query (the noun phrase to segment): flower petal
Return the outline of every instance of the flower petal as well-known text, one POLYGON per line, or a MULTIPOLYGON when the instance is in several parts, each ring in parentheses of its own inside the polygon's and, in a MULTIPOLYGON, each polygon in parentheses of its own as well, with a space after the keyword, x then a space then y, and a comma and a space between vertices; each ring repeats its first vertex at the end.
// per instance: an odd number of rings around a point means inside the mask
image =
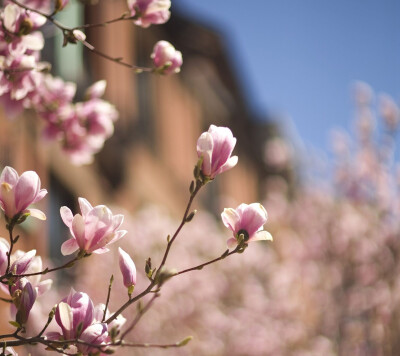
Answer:
POLYGON ((79 247, 77 241, 73 238, 71 238, 63 243, 61 247, 61 252, 63 256, 69 255, 73 253, 79 249, 79 247))
POLYGON ((263 230, 264 231, 259 231, 248 241, 257 241, 266 240, 273 241, 273 238, 271 234, 267 231, 263 230))

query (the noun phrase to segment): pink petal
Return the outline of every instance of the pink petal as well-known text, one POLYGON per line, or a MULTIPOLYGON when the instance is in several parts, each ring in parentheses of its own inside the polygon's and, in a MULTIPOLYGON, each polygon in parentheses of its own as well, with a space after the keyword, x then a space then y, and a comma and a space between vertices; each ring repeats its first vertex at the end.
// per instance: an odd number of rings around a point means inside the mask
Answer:
POLYGON ((240 221, 240 217, 236 210, 231 208, 225 208, 223 212, 221 215, 222 220, 225 226, 231 230, 235 235, 237 232, 237 228, 238 224, 240 221))
POLYGON ((60 208, 60 214, 62 219, 64 223, 67 227, 71 228, 72 226, 73 215, 71 211, 68 207, 64 206, 60 208))
POLYGON ((90 212, 93 208, 92 206, 85 198, 79 197, 78 200, 82 216, 85 216, 90 213, 90 212))
POLYGON ((72 231, 77 243, 81 249, 84 249, 86 244, 85 235, 85 221, 83 217, 79 214, 77 214, 73 217, 72 224, 72 231))
POLYGON ((236 238, 231 238, 227 240, 227 244, 228 248, 232 248, 236 247, 237 243, 237 242, 236 238))
POLYGON ((216 174, 219 174, 224 172, 234 167, 238 162, 238 157, 236 156, 231 156, 224 165, 218 170, 216 174))
POLYGON ((272 235, 268 232, 264 230, 263 231, 259 231, 248 241, 259 241, 266 240, 273 241, 273 239, 272 235))
POLYGON ((203 157, 202 171, 204 175, 209 176, 211 173, 211 164, 212 160, 213 146, 214 146, 212 136, 207 132, 203 132, 205 133, 202 133, 197 142, 197 149, 198 157, 203 157))
POLYGON ((37 295, 40 296, 44 294, 45 293, 50 290, 53 282, 51 279, 47 279, 47 280, 42 281, 36 286, 37 290, 37 295))
POLYGON ((14 192, 15 198, 15 204, 17 212, 19 212, 27 208, 27 206, 31 204, 34 200, 39 191, 40 187, 40 180, 38 176, 35 172, 31 171, 27 171, 22 174, 19 179, 14 189, 15 193, 14 192))
POLYGON ((30 216, 31 216, 40 220, 46 220, 46 216, 41 210, 37 209, 35 209, 31 208, 31 209, 24 210, 30 214, 30 216))
POLYGON ((73 253, 79 249, 79 246, 77 242, 74 238, 71 238, 63 243, 61 247, 61 252, 63 256, 69 255, 73 253))
POLYGON ((15 169, 11 167, 7 166, 3 169, 3 170, 0 177, 0 181, 1 183, 5 182, 13 186, 18 182, 19 176, 15 169))

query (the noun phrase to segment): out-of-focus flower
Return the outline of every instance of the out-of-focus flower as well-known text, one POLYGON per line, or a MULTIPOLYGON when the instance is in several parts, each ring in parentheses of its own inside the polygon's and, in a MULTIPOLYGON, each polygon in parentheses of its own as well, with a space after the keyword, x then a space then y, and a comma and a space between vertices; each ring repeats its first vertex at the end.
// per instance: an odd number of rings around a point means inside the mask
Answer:
POLYGON ((13 168, 7 166, 3 170, 0 176, 0 206, 7 218, 11 219, 20 214, 28 214, 44 221, 46 218, 45 214, 41 211, 37 209, 27 209, 29 205, 33 204, 41 200, 47 193, 47 189, 41 189, 41 184, 40 179, 36 172, 32 171, 26 171, 20 177, 18 174, 13 168))
POLYGON ((64 223, 68 226, 73 237, 62 244, 61 251, 63 255, 68 255, 73 253, 79 249, 88 253, 95 253, 100 254, 109 251, 106 246, 118 240, 124 236, 127 231, 118 229, 121 225, 123 221, 123 214, 113 215, 109 208, 103 205, 93 207, 85 198, 78 198, 79 202, 81 213, 74 216, 69 208, 64 206, 59 210, 64 223))
MULTIPOLYGON (((62 336, 66 339, 74 339, 79 337, 84 330, 92 324, 94 317, 94 306, 89 296, 85 293, 81 292, 77 292, 73 289, 71 289, 70 294, 59 303, 56 309, 55 317, 57 324, 62 328, 62 336)), ((55 335, 51 335, 51 339, 55 337, 55 335)))
POLYGON ((1 14, 1 19, 5 30, 12 34, 16 34, 19 36, 28 35, 32 30, 42 26, 46 22, 46 18, 36 13, 30 12, 15 4, 9 3, 11 4, 7 4, 1 14))
POLYGON ((35 70, 37 66, 37 59, 32 55, 24 55, 16 57, 8 57, 0 56, 0 68, 2 69, 0 73, 0 97, 6 93, 10 93, 10 98, 17 101, 26 98, 28 94, 36 90, 41 78, 39 73, 35 70))
MULTIPOLYGON (((41 280, 42 276, 42 275, 39 274, 37 275, 27 277, 31 284, 35 289, 38 297, 50 290, 53 281, 51 279, 41 280)), ((43 270, 43 266, 42 259, 40 256, 34 256, 28 266, 25 272, 26 274, 35 273, 41 272, 43 270)))
MULTIPOLYGON (((109 338, 108 333, 107 323, 96 323, 87 327, 82 333, 79 338, 81 340, 87 343, 95 345, 104 345, 109 338)), ((92 354, 96 354, 100 350, 104 350, 103 348, 99 349, 99 347, 92 346, 80 344, 78 344, 78 350, 85 355, 92 354)))
MULTIPOLYGON (((60 78, 49 75, 43 75, 41 85, 37 88, 38 94, 35 98, 36 100, 34 104, 35 109, 38 113, 53 129, 47 131, 50 131, 59 133, 61 129, 57 125, 61 120, 60 118, 72 103, 73 98, 76 92, 76 84, 72 82, 66 82, 60 78)), ((53 137, 57 135, 53 135, 53 137)))
POLYGON ((126 0, 132 16, 137 16, 137 19, 133 22, 137 25, 145 28, 150 26, 152 24, 162 24, 168 21, 170 17, 170 13, 169 9, 171 5, 171 0, 126 0))
MULTIPOLYGON (((72 106, 64 108, 60 113, 59 120, 56 124, 50 124, 47 131, 48 137, 55 137, 60 139, 63 144, 63 150, 70 158, 74 164, 79 165, 90 163, 93 159, 93 155, 99 151, 103 146, 106 139, 112 135, 114 131, 114 126, 113 122, 118 118, 118 113, 113 105, 96 97, 87 101, 78 103, 72 106)), ((98 91, 95 95, 99 95, 98 91)))
MULTIPOLYGON (((105 304, 101 303, 100 303, 95 306, 94 314, 94 318, 95 322, 100 323, 103 321, 104 312, 105 306, 105 304)), ((109 330, 113 329, 111 328, 116 328, 118 331, 126 322, 126 318, 121 315, 123 314, 119 314, 108 326, 109 330)), ((108 308, 107 309, 105 315, 105 320, 107 320, 111 315, 111 314, 108 308)))
POLYGON ((231 156, 233 150, 236 143, 236 138, 234 138, 230 129, 225 127, 218 127, 214 125, 211 125, 208 131, 201 134, 197 142, 197 151, 198 157, 203 159, 201 170, 204 176, 210 179, 214 179, 217 175, 226 171, 232 168, 238 163, 238 156, 231 156))
POLYGON ((20 325, 24 325, 27 321, 31 310, 36 300, 37 294, 35 289, 28 280, 27 278, 20 278, 11 288, 11 295, 13 300, 12 313, 16 312, 15 319, 20 325))
POLYGON ((125 252, 122 248, 119 248, 119 265, 123 278, 123 282, 125 287, 129 289, 130 288, 135 285, 136 285, 136 268, 134 263, 129 254, 125 252))
POLYGON ((100 98, 104 95, 107 84, 106 80, 99 80, 86 89, 85 93, 85 97, 89 99, 96 99, 100 98))
POLYGON ((10 246, 7 240, 3 238, 0 238, 0 276, 4 274, 5 274, 7 268, 8 258, 7 254, 8 254, 10 246))
POLYGON ((379 98, 379 107, 381 115, 383 118, 386 125, 392 130, 396 129, 400 119, 400 112, 399 108, 394 100, 390 96, 386 94, 382 94, 379 98))
POLYGON ((262 229, 268 218, 267 212, 263 206, 259 203, 253 203, 248 205, 243 203, 235 209, 230 208, 226 208, 221 215, 224 225, 233 232, 234 236, 227 241, 229 247, 235 246, 238 242, 240 235, 244 235, 244 242, 248 243, 248 242, 260 240, 272 240, 272 234, 262 229))
POLYGON ((156 72, 162 74, 166 74, 166 75, 180 72, 183 61, 181 52, 176 50, 172 44, 166 41, 160 41, 155 44, 151 57, 153 61, 156 68, 156 72))

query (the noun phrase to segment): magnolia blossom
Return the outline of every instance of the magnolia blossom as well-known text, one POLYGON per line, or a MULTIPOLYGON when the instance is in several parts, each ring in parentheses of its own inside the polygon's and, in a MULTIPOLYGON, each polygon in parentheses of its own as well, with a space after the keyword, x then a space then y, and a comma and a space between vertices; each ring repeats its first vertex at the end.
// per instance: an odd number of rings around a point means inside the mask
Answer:
POLYGON ((27 321, 31 310, 36 300, 37 294, 35 289, 28 280, 27 278, 20 278, 11 288, 11 293, 13 300, 12 310, 12 314, 15 314, 15 319, 20 325, 24 325, 27 321))
POLYGON ((36 172, 30 171, 24 172, 20 177, 18 174, 13 168, 7 166, 3 170, 0 176, 0 206, 7 218, 11 219, 17 215, 22 214, 28 214, 44 221, 46 218, 45 214, 41 211, 37 209, 27 209, 28 206, 41 200, 47 193, 47 189, 41 189, 41 184, 40 179, 36 172))
MULTIPOLYGON (((95 345, 105 345, 108 340, 109 342, 108 329, 106 323, 94 323, 85 329, 80 336, 79 339, 87 343, 95 345)), ((79 351, 85 355, 97 353, 100 349, 97 347, 80 344, 78 344, 77 347, 79 351)))
MULTIPOLYGON (((82 292, 77 292, 72 288, 69 295, 60 302, 57 306, 55 316, 56 321, 62 330, 62 335, 66 339, 74 339, 79 337, 84 330, 92 324, 94 317, 94 308, 93 303, 88 295, 82 292)), ((50 338, 58 339, 56 338, 61 336, 61 335, 57 333, 51 333, 50 338)))
POLYGON ((76 84, 72 82, 66 82, 60 78, 48 74, 42 76, 41 84, 37 89, 38 94, 35 98, 34 106, 39 115, 49 124, 56 126, 60 121, 59 117, 69 105, 71 105, 73 98, 76 92, 76 84))
POLYGON ((228 247, 233 247, 238 243, 238 239, 241 234, 244 236, 244 242, 248 243, 248 242, 260 240, 272 240, 272 235, 263 229, 263 225, 267 222, 268 215, 264 207, 258 203, 253 203, 249 205, 245 204, 239 205, 236 209, 226 208, 221 215, 224 225, 232 231, 234 236, 227 241, 228 247))
POLYGON ((1 14, 1 18, 4 28, 12 34, 25 35, 29 34, 32 30, 37 28, 41 26, 46 22, 46 18, 34 12, 28 11, 17 5, 12 3, 8 3, 5 7, 1 14))
POLYGON ((236 138, 234 138, 230 129, 225 127, 219 127, 211 125, 208 131, 201 134, 197 142, 197 149, 198 157, 203 159, 201 170, 204 176, 210 179, 214 179, 217 175, 226 171, 232 168, 237 164, 238 158, 237 156, 231 156, 233 150, 236 143, 236 138))
POLYGON ((183 61, 181 52, 176 50, 172 44, 166 41, 160 41, 155 44, 151 57, 153 60, 155 66, 158 73, 165 74, 171 74, 180 72, 180 68, 182 65, 183 61))
POLYGON ((124 251, 123 249, 119 248, 119 265, 123 278, 124 287, 129 288, 133 286, 136 285, 136 268, 134 263, 129 254, 124 251))
POLYGON ((6 93, 10 93, 10 97, 14 100, 19 100, 24 99, 27 95, 35 90, 40 82, 40 74, 34 70, 37 66, 37 61, 34 55, 23 55, 16 57, 6 57, 0 56, 0 67, 2 70, 0 73, 0 96, 6 93), (12 75, 7 74, 12 72, 12 75))
POLYGON ((62 143, 64 152, 68 155, 74 164, 79 165, 90 163, 93 159, 93 155, 103 147, 105 140, 109 138, 114 132, 114 122, 118 117, 118 113, 114 106, 99 97, 103 95, 106 83, 102 81, 97 82, 87 89, 86 93, 87 101, 72 104, 72 97, 75 92, 75 88, 69 83, 65 83, 60 80, 53 84, 51 80, 45 80, 56 86, 56 91, 52 94, 45 90, 41 91, 41 99, 39 105, 41 115, 46 121, 48 125, 45 130, 45 137, 52 139, 59 139, 62 143), (63 86, 68 90, 68 94, 62 91, 63 86))
POLYGON ((64 223, 68 226, 73 237, 62 244, 61 251, 63 255, 68 255, 73 253, 79 249, 88 253, 95 253, 100 254, 109 251, 106 246, 118 240, 124 236, 127 231, 118 229, 121 225, 123 221, 123 214, 113 215, 109 208, 103 205, 93 207, 85 198, 78 198, 79 202, 81 213, 74 216, 69 208, 64 206, 59 210, 64 223))
POLYGON ((171 0, 128 0, 127 3, 129 8, 131 12, 131 15, 138 18, 133 22, 137 25, 145 28, 150 26, 152 24, 162 24, 168 21, 170 17, 170 13, 169 9, 171 5, 171 0))

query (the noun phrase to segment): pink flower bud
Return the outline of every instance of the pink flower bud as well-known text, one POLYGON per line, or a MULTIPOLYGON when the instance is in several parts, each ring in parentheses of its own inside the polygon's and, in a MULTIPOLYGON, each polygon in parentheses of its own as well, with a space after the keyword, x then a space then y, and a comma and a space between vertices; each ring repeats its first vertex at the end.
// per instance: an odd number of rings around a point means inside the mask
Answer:
POLYGON ((127 231, 118 229, 121 225, 123 221, 123 214, 113 215, 111 211, 105 206, 101 205, 93 207, 85 198, 78 198, 81 213, 74 216, 68 207, 61 207, 60 212, 63 221, 68 226, 73 237, 62 244, 61 251, 63 255, 68 255, 73 253, 79 249, 88 253, 95 253, 100 254, 109 251, 106 246, 118 240, 124 236, 127 231))
POLYGON ((197 142, 197 149, 198 157, 203 159, 201 171, 204 176, 213 179, 219 174, 224 172, 232 168, 236 165, 238 160, 237 156, 231 156, 233 150, 236 143, 236 138, 234 138, 230 129, 225 127, 219 127, 211 125, 208 131, 201 134, 197 142))
POLYGON ((263 226, 266 222, 268 217, 265 209, 260 203, 254 203, 249 205, 245 204, 241 204, 236 209, 229 208, 224 209, 224 211, 221 215, 224 225, 232 231, 234 236, 227 241, 229 247, 235 246, 238 242, 240 235, 243 235, 245 243, 260 240, 272 240, 272 235, 268 232, 263 230, 263 226))
POLYGON ((11 293, 16 310, 16 314, 15 319, 20 325, 24 325, 27 322, 29 315, 37 296, 37 292, 36 291, 31 284, 26 278, 22 278, 17 281, 15 285, 13 285, 11 289, 11 293))
POLYGON ((182 55, 180 51, 175 50, 174 46, 170 43, 166 41, 160 41, 155 44, 151 57, 152 58, 157 71, 162 74, 171 74, 179 72, 183 62, 182 55))
POLYGON ((61 328, 65 339, 73 339, 79 337, 83 330, 85 330, 90 324, 91 326, 94 316, 94 307, 92 301, 86 293, 78 292, 71 288, 70 294, 59 303, 56 310, 55 317, 57 323, 61 328))
POLYGON ((25 172, 19 177, 18 173, 11 167, 5 167, 2 172, 0 178, 0 206, 6 216, 10 219, 20 214, 28 214, 39 219, 43 220, 47 219, 45 215, 42 211, 35 209, 27 209, 29 205, 37 202, 43 198, 47 194, 47 190, 40 187, 41 184, 40 179, 36 172, 30 171, 25 172))
POLYGON ((86 35, 80 30, 73 30, 73 32, 72 32, 76 40, 81 41, 85 41, 86 37, 86 35))
POLYGON ((119 248, 119 265, 123 278, 124 287, 129 288, 132 286, 136 285, 136 268, 134 263, 130 256, 126 253, 123 249, 119 248))
POLYGON ((107 83, 106 80, 99 80, 86 89, 85 93, 85 97, 86 97, 89 99, 96 99, 100 98, 104 95, 107 83))
POLYGON ((169 9, 171 5, 171 0, 127 0, 128 6, 131 12, 131 15, 137 18, 134 22, 137 25, 145 28, 150 26, 152 24, 162 24, 168 21, 170 17, 170 13, 169 9))

